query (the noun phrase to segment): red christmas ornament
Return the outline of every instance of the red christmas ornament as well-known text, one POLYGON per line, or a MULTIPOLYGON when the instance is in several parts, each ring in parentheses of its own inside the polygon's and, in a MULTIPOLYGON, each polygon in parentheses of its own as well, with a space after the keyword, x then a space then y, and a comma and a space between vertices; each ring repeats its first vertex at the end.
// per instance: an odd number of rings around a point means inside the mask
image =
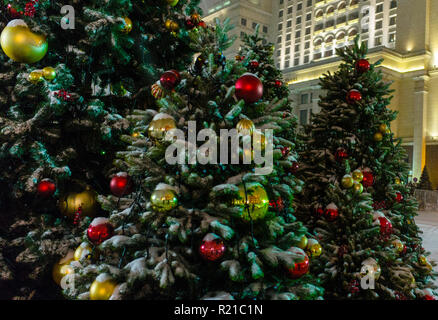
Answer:
POLYGON ((355 67, 357 72, 362 73, 366 72, 370 70, 370 64, 368 60, 364 59, 361 59, 356 62, 355 67))
POLYGON ((290 277, 294 279, 300 278, 302 276, 308 272, 309 268, 309 259, 302 249, 295 247, 293 247, 287 250, 303 256, 303 260, 300 262, 295 263, 294 267, 289 269, 288 269, 290 277))
POLYGON ((173 88, 178 85, 180 81, 177 74, 176 74, 172 71, 166 71, 160 78, 160 83, 162 86, 163 87, 169 90, 175 89, 173 88))
POLYGON ((392 223, 385 217, 379 217, 380 227, 380 231, 381 235, 388 235, 392 233, 392 223))
POLYGON ((424 300, 437 300, 431 295, 425 295, 424 298, 424 300))
POLYGON ((282 85, 283 87, 283 82, 281 80, 277 80, 274 82, 274 86, 277 88, 281 87, 282 85))
POLYGON ((318 217, 320 217, 324 215, 324 209, 321 207, 319 207, 315 209, 315 215, 318 217))
POLYGON ((21 14, 13 7, 11 6, 13 5, 9 4, 7 6, 8 11, 12 18, 16 18, 20 17, 21 14))
POLYGON ((261 99, 263 92, 263 85, 259 78, 255 75, 250 73, 246 73, 239 78, 236 82, 235 87, 235 94, 238 99, 243 99, 247 103, 253 103, 261 99))
POLYGON ((346 159, 348 158, 348 154, 345 149, 341 148, 338 148, 335 153, 335 157, 336 161, 341 162, 346 159))
POLYGON ((362 182, 361 182, 364 187, 369 187, 373 185, 374 179, 372 172, 368 171, 364 171, 363 174, 363 178, 362 182))
POLYGON ((224 255, 226 248, 223 241, 220 237, 215 234, 211 233, 208 233, 203 239, 199 248, 199 252, 202 258, 206 260, 213 261, 215 261, 219 259, 224 255))
POLYGON ((295 161, 294 161, 289 169, 289 172, 293 174, 294 174, 298 171, 299 167, 299 163, 295 161))
POLYGON ((204 21, 200 21, 198 25, 196 26, 199 26, 203 28, 206 28, 207 26, 205 22, 204 21))
POLYGON ((37 191, 39 195, 44 197, 48 197, 52 196, 55 192, 56 190, 56 186, 54 182, 50 179, 47 179, 47 178, 40 181, 37 186, 37 191))
POLYGON ((358 90, 354 89, 351 89, 347 95, 346 99, 349 104, 352 104, 360 101, 361 99, 362 101, 362 96, 360 92, 358 90))
POLYGON ((119 172, 113 177, 112 178, 110 182, 110 187, 111 191, 115 196, 120 197, 130 194, 132 191, 133 186, 131 177, 125 172, 119 172))
POLYGON ((107 221, 110 221, 106 218, 99 217, 94 219, 89 226, 87 230, 87 234, 88 238, 94 245, 98 245, 104 241, 112 237, 114 233, 114 229, 112 225, 107 221))
POLYGON ((283 157, 286 157, 290 152, 290 147, 283 147, 280 149, 283 157))
POLYGON ((337 219, 339 215, 338 209, 336 205, 334 203, 330 203, 326 208, 324 213, 326 217, 329 221, 333 221, 337 219))
POLYGON ((250 67, 254 69, 259 67, 259 62, 256 60, 252 60, 250 63, 250 67))
POLYGON ((400 192, 396 192, 396 196, 395 200, 399 203, 404 199, 402 194, 400 192))

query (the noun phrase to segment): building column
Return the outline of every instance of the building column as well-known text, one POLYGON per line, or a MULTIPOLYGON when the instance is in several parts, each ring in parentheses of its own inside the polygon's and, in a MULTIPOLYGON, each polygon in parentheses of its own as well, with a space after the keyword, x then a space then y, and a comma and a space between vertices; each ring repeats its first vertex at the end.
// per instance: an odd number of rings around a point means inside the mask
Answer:
POLYGON ((419 179, 426 162, 426 139, 427 117, 428 91, 428 84, 429 76, 422 76, 414 78, 415 83, 414 98, 414 125, 413 148, 413 173, 412 177, 419 179))

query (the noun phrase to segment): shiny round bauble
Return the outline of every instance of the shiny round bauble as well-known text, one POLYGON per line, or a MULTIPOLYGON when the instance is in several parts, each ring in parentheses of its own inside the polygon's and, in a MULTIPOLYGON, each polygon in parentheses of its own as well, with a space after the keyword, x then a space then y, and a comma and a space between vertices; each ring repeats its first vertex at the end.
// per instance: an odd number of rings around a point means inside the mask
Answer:
POLYGON ((98 245, 102 243, 102 242, 111 238, 114 234, 114 228, 107 218, 100 217, 94 219, 89 226, 87 230, 87 236, 90 242, 94 244, 94 245, 98 245))
POLYGON ((150 202, 151 200, 152 209, 157 212, 166 212, 171 210, 177 207, 178 203, 178 199, 176 193, 173 189, 169 188, 165 189, 162 189, 154 190, 151 195, 150 202))
POLYGON ((370 70, 370 64, 368 60, 364 59, 361 59, 357 61, 355 65, 355 68, 357 72, 362 73, 366 72, 370 70))
POLYGON ((283 82, 280 80, 275 80, 274 85, 276 88, 279 88, 283 86, 283 82))
POLYGON ((379 128, 379 132, 382 132, 380 133, 385 134, 388 129, 388 126, 387 125, 383 123, 384 124, 380 124, 379 128))
POLYGON ((85 258, 89 258, 92 252, 92 249, 91 245, 87 242, 82 242, 77 248, 74 253, 74 260, 79 261, 85 258))
POLYGON ((361 170, 357 169, 353 171, 352 176, 355 181, 360 182, 363 180, 363 174, 361 170))
POLYGON ((82 212, 82 216, 94 217, 98 208, 98 204, 96 200, 97 193, 91 189, 87 189, 80 193, 69 193, 61 197, 59 201, 59 208, 62 214, 68 217, 73 218, 81 207, 82 212))
POLYGON ((42 74, 43 76, 46 80, 51 81, 55 79, 57 74, 55 68, 51 67, 45 67, 44 69, 43 67, 42 74))
POLYGON ((398 239, 396 239, 392 241, 392 245, 395 249, 396 252, 400 254, 401 253, 402 253, 404 249, 404 244, 398 239))
POLYGON ((202 258, 209 261, 215 261, 219 259, 224 255, 226 248, 223 241, 220 237, 215 234, 211 233, 208 233, 203 239, 199 248, 199 252, 202 258))
POLYGON ((95 280, 90 287, 90 300, 109 300, 113 293, 117 285, 111 278, 107 277, 100 279, 100 275, 95 280))
POLYGON ((385 130, 385 134, 391 134, 391 132, 390 128, 388 128, 385 130))
POLYGON ((363 191, 363 186, 360 182, 356 181, 354 181, 353 185, 353 189, 355 193, 361 194, 363 191))
POLYGON ((153 96, 157 99, 161 99, 164 95, 164 93, 163 88, 158 84, 156 83, 151 86, 151 92, 152 96, 153 96))
POLYGON ((433 267, 431 263, 427 262, 425 266, 429 272, 433 270, 433 267))
POLYGON ((305 249, 307 248, 308 240, 308 238, 304 235, 303 235, 300 240, 298 244, 297 243, 297 247, 298 247, 304 250, 305 249))
POLYGON ((31 72, 30 72, 28 76, 28 81, 34 84, 35 84, 42 80, 43 74, 41 70, 35 70, 31 72))
POLYGON ((401 182, 400 178, 396 177, 394 181, 395 183, 396 184, 400 184, 401 182))
POLYGON ((379 217, 380 227, 380 231, 381 235, 388 235, 392 233, 392 223, 385 217, 379 217))
POLYGON ((373 137, 374 141, 379 142, 383 140, 383 136, 382 133, 378 132, 376 133, 375 133, 373 137))
POLYGON ((254 130, 252 138, 253 138, 253 148, 256 150, 261 150, 261 151, 265 150, 266 144, 266 140, 265 136, 261 131, 255 130, 254 130))
POLYGON ((150 123, 148 129, 148 137, 155 141, 161 141, 165 140, 165 139, 167 132, 171 130, 176 128, 176 123, 174 119, 174 118, 167 114, 163 113, 159 113, 155 115, 153 119, 150 123))
POLYGON ((362 278, 366 276, 372 277, 375 279, 373 280, 378 280, 381 274, 381 268, 376 261, 372 258, 368 258, 362 262, 362 266, 360 274, 361 278, 362 278))
POLYGON ((317 217, 319 217, 323 216, 325 212, 323 208, 319 207, 315 209, 314 212, 317 217))
POLYGON ((66 256, 58 261, 54 266, 52 270, 52 278, 59 286, 62 279, 65 275, 73 273, 73 269, 70 265, 70 262, 74 260, 73 253, 73 251, 70 251, 66 256))
POLYGON ((263 219, 266 215, 268 211, 269 207, 269 199, 265 189, 260 183, 256 182, 250 182, 243 184, 238 185, 238 191, 240 199, 236 199, 233 201, 233 205, 238 206, 242 208, 242 218, 247 221, 263 219))
POLYGON ((251 60, 249 64, 251 68, 258 68, 259 66, 259 62, 256 60, 251 60))
POLYGON ((290 277, 293 279, 295 279, 299 278, 304 275, 309 271, 309 259, 302 249, 295 247, 291 248, 287 250, 290 251, 301 256, 302 256, 302 260, 295 263, 293 268, 288 269, 290 277))
POLYGON ((45 36, 32 32, 24 21, 20 19, 16 19, 9 22, 2 32, 0 38, 0 45, 6 55, 13 60, 17 62, 28 63, 34 63, 41 60, 46 55, 48 48, 48 44, 45 36))
POLYGON ((121 26, 120 31, 123 33, 127 34, 131 32, 133 27, 133 25, 132 20, 128 17, 124 17, 124 22, 121 26))
POLYGON ((110 189, 113 195, 120 197, 130 194, 132 192, 133 186, 132 180, 130 176, 125 172, 120 172, 118 173, 112 177, 110 183, 110 189))
POLYGON ((235 86, 235 94, 238 100, 243 99, 247 103, 253 103, 261 99, 263 95, 263 85, 259 78, 255 75, 250 73, 245 73, 236 81, 235 86))
POLYGON ((254 124, 251 120, 247 119, 242 119, 237 123, 236 128, 238 133, 242 135, 252 135, 255 129, 255 125, 254 124))
POLYGON ((299 163, 295 161, 291 163, 293 164, 288 168, 288 172, 293 174, 297 173, 299 168, 299 163))
POLYGON ((353 89, 348 92, 347 97, 346 99, 349 104, 352 104, 358 102, 362 100, 362 96, 360 92, 358 90, 354 89, 353 89))
POLYGON ((38 183, 37 187, 37 191, 38 195, 44 197, 48 197, 52 196, 55 192, 56 190, 56 186, 53 180, 46 178, 47 179, 43 179, 38 183))
POLYGON ((206 28, 207 26, 205 22, 204 21, 200 21, 198 24, 199 27, 206 28))
POLYGON ((345 188, 349 188, 353 187, 354 181, 353 177, 349 174, 345 174, 347 175, 344 175, 341 181, 342 186, 345 188))
POLYGON ((364 187, 368 187, 372 186, 374 182, 374 178, 372 172, 368 171, 364 171, 363 174, 363 178, 362 183, 364 187))
POLYGON ((404 198, 402 194, 400 192, 396 192, 396 196, 395 198, 396 202, 400 203, 404 198))
POLYGON ((326 208, 324 212, 325 217, 330 221, 333 221, 337 219, 339 215, 338 207, 333 203, 330 203, 330 204, 326 206, 326 208))
POLYGON ((177 5, 179 1, 180 0, 166 0, 166 1, 168 4, 169 5, 173 7, 177 5))
POLYGON ((160 82, 161 86, 168 90, 172 90, 173 89, 179 84, 180 80, 180 78, 179 73, 175 73, 174 71, 170 70, 162 74, 162 75, 160 78, 160 82))
POLYGON ((428 262, 427 257, 423 255, 421 255, 418 257, 418 261, 420 265, 425 266, 428 262))
POLYGON ((322 248, 321 246, 316 239, 309 239, 308 242, 306 249, 308 256, 312 257, 316 257, 320 256, 322 252, 322 248))

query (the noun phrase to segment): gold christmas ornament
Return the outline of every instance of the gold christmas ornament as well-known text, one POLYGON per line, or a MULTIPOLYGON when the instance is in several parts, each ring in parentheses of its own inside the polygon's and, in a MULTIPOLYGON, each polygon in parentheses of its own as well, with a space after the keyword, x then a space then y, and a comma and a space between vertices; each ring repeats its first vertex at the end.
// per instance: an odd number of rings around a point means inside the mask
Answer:
POLYGON ((385 130, 385 134, 391 134, 391 132, 390 128, 388 128, 385 130))
POLYGON ((159 212, 166 212, 171 210, 175 208, 178 204, 178 199, 175 191, 169 186, 163 184, 158 186, 153 192, 150 199, 153 210, 159 212))
POLYGON ((159 141, 163 141, 165 138, 166 134, 169 130, 177 128, 176 127, 176 123, 174 119, 174 118, 167 114, 163 113, 158 113, 158 114, 154 116, 153 120, 150 123, 148 129, 148 136, 153 140, 157 142, 159 141))
POLYGON ((308 242, 306 249, 307 249, 308 256, 315 257, 316 257, 320 256, 322 252, 322 248, 321 246, 316 239, 309 239, 308 242))
POLYGON ((395 180, 395 184, 400 184, 401 182, 400 178, 396 177, 395 180))
POLYGON ((174 32, 178 30, 179 28, 179 27, 178 23, 172 20, 168 19, 165 22, 165 28, 170 31, 174 32))
POLYGON ((239 191, 239 195, 241 199, 236 199, 233 201, 233 205, 238 206, 242 208, 242 218, 245 220, 250 221, 250 219, 255 220, 264 218, 268 211, 269 207, 269 199, 265 189, 260 183, 256 182, 251 182, 247 183, 238 185, 239 191))
POLYGON ((82 242, 75 251, 74 254, 74 260, 79 261, 84 258, 89 258, 92 252, 92 248, 90 244, 87 242, 82 242))
POLYGON ((342 178, 341 183, 344 188, 349 188, 353 187, 354 181, 353 177, 349 174, 347 174, 342 178))
POLYGON ((128 17, 124 17, 124 25, 122 29, 121 28, 121 32, 122 32, 126 34, 130 33, 131 32, 133 27, 132 20, 128 17))
POLYGON ((297 244, 297 248, 298 247, 304 250, 307 246, 308 242, 308 239, 304 234, 300 240, 301 241, 297 244))
POLYGON ((57 74, 55 69, 52 67, 45 67, 44 69, 43 67, 42 73, 43 77, 47 80, 51 81, 55 79, 57 74))
POLYGON ((42 59, 48 51, 48 44, 45 36, 32 32, 24 21, 20 19, 16 19, 9 22, 2 32, 0 38, 0 44, 4 52, 8 57, 17 62, 28 63, 33 63, 42 59))
POLYGON ((425 257, 427 256, 421 255, 420 255, 418 259, 420 265, 421 265, 425 266, 428 262, 427 258, 425 257))
POLYGON ((255 125, 254 124, 251 120, 247 119, 242 119, 237 123, 236 127, 237 131, 242 135, 252 135, 255 129, 255 125))
POLYGON ((404 244, 398 239, 394 239, 396 240, 392 241, 392 244, 395 249, 397 253, 401 253, 402 252, 404 248, 404 244))
POLYGON ((361 170, 357 169, 353 171, 352 176, 355 181, 360 182, 363 180, 363 174, 361 170))
POLYGON ((111 278, 108 274, 100 274, 92 284, 90 288, 90 300, 109 300, 113 293, 117 285, 111 278))
POLYGON ((382 141, 383 137, 382 133, 378 132, 374 134, 374 141, 378 142, 382 141))
POLYGON ((359 194, 363 192, 363 186, 360 182, 354 181, 353 184, 353 188, 354 192, 359 193, 359 194))
POLYGON ((432 263, 431 265, 428 261, 425 266, 427 268, 429 272, 433 270, 433 268, 432 263))
POLYGON ((253 149, 259 150, 263 151, 265 148, 266 140, 265 136, 261 131, 255 130, 253 132, 253 149))
POLYGON ((379 127, 379 131, 383 134, 385 134, 388 129, 388 126, 385 124, 381 124, 379 127))
POLYGON ((59 208, 62 214, 68 217, 74 218, 80 207, 82 211, 81 216, 94 217, 96 213, 98 206, 96 199, 96 192, 88 188, 80 193, 69 193, 61 197, 59 201, 59 208))
POLYGON ((362 262, 362 267, 360 272, 360 276, 362 277, 367 276, 374 277, 375 280, 378 280, 381 274, 381 268, 376 261, 372 258, 368 258, 362 262))
POLYGON ((43 74, 41 70, 35 70, 31 72, 30 73, 28 77, 29 82, 35 84, 42 80, 43 74))
POLYGON ((59 285, 63 277, 68 274, 73 273, 73 269, 70 265, 70 262, 74 260, 74 255, 73 251, 69 251, 67 255, 63 258, 58 261, 54 266, 52 270, 52 277, 55 282, 59 285))

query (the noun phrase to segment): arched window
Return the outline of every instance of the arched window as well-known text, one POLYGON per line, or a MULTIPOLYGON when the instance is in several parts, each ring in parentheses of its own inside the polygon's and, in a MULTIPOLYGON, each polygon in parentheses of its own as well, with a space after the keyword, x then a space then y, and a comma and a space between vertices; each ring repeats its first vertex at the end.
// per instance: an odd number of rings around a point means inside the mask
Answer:
POLYGON ((332 6, 328 8, 326 12, 326 14, 330 14, 334 12, 334 10, 335 10, 333 6, 332 6))
POLYGON ((326 37, 325 42, 326 43, 330 44, 332 43, 334 39, 333 35, 330 35, 326 37))
POLYGON ((322 38, 319 38, 314 41, 314 46, 320 46, 322 43, 322 38))
POLYGON ((358 0, 351 0, 350 5, 351 6, 358 4, 358 0))
POLYGON ((336 37, 337 40, 343 40, 345 37, 345 33, 344 32, 340 32, 336 37))
POLYGON ((338 6, 338 10, 341 10, 346 8, 346 3, 345 2, 341 2, 338 6))
POLYGON ((349 31, 349 37, 356 36, 358 32, 357 31, 356 29, 353 29, 349 31))
POLYGON ((320 10, 316 12, 315 17, 318 18, 322 17, 323 16, 323 12, 324 11, 320 10))

